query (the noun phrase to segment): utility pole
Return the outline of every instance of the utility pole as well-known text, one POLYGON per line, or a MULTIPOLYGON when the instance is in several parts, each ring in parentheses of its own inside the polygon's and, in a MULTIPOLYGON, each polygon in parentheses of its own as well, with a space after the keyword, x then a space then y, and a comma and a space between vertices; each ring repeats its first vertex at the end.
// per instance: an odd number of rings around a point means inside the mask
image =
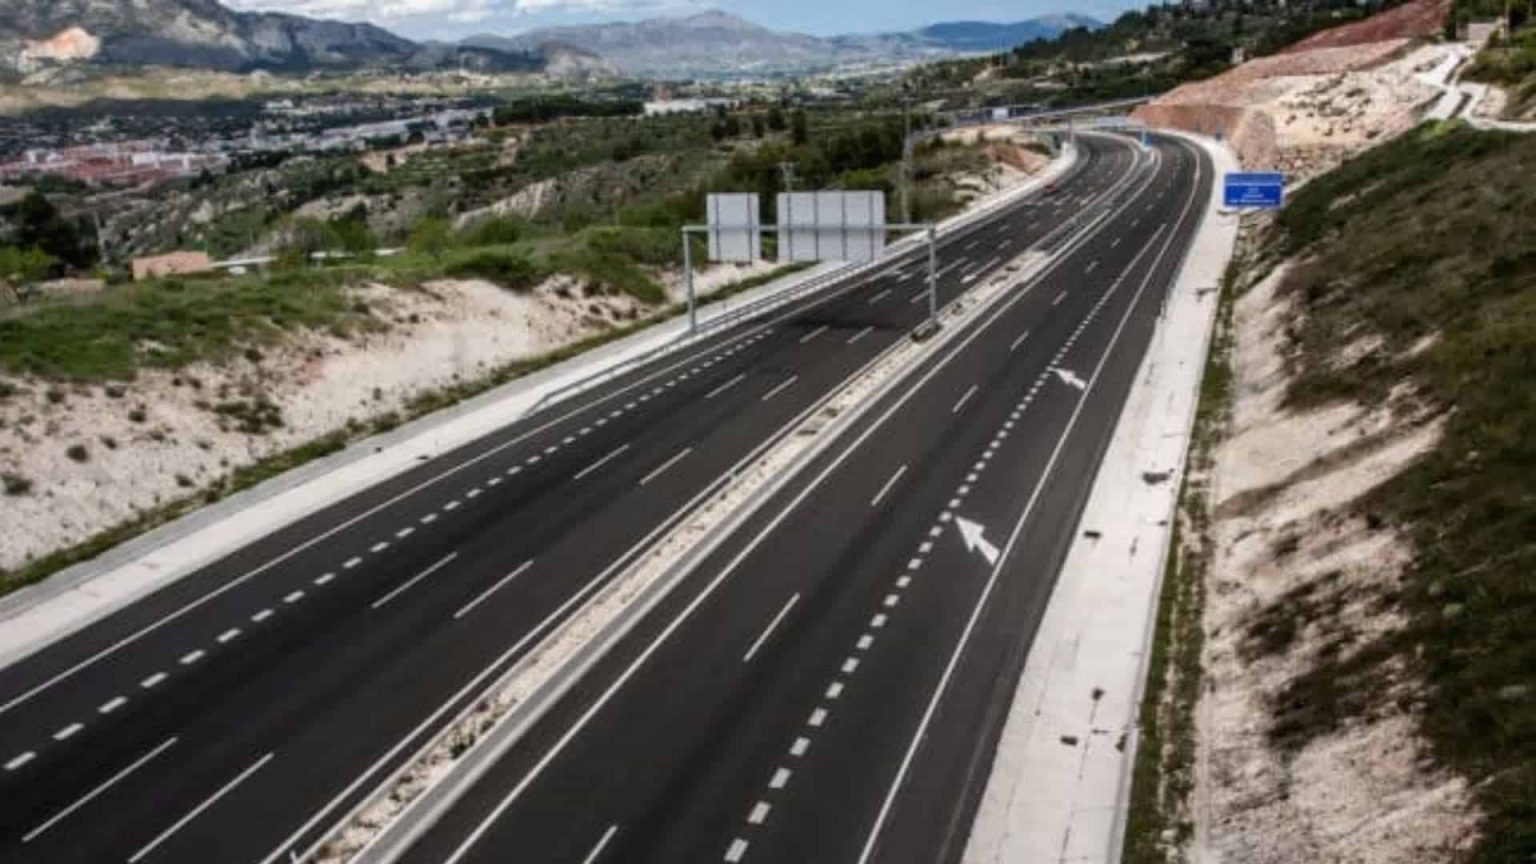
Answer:
POLYGON ((912 196, 911 192, 913 145, 911 115, 911 82, 903 82, 903 115, 904 125, 903 152, 901 170, 901 193, 902 221, 908 223, 913 222, 912 209, 912 196))

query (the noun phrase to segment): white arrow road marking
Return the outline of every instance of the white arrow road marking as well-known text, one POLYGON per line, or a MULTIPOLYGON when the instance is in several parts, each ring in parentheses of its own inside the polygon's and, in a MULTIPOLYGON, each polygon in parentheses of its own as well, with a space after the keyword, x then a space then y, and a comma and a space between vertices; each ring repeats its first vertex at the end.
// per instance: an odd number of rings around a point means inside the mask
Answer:
POLYGON ((961 533, 962 539, 968 551, 979 551, 990 566, 995 566, 1000 553, 998 548, 984 538, 984 526, 962 517, 957 517, 955 522, 961 533))
POLYGON ((1058 377, 1061 382, 1065 384, 1081 391, 1086 390, 1086 382, 1072 371, 1060 368, 1053 368, 1051 371, 1058 377))

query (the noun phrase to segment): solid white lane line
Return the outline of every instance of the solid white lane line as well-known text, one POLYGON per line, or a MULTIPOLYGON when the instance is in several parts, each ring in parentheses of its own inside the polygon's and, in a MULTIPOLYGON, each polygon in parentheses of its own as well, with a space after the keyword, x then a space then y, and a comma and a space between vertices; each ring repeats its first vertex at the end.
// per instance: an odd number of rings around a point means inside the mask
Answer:
POLYGON ((775 387, 762 397, 762 401, 766 402, 771 399, 782 391, 795 383, 798 379, 799 375, 792 375, 790 378, 775 387))
POLYGON ((727 391, 746 378, 746 374, 742 373, 711 391, 706 395, 705 399, 711 399, 727 391))
POLYGON ((497 582, 455 613, 453 617, 458 620, 471 611, 491 595, 523 573, 534 564, 534 560, 530 559, 497 582))
POLYGON ((1030 331, 1026 330, 1010 344, 1010 353, 1015 352, 1018 348, 1030 335, 1030 331))
POLYGON ((797 591, 787 602, 750 647, 743 657, 743 663, 750 662, 753 657, 799 600, 800 595, 797 591))
POLYGON ((629 449, 631 445, 627 443, 615 449, 605 456, 578 472, 573 479, 580 480, 587 476, 629 449))
POLYGON ((893 474, 881 488, 871 501, 870 504, 872 507, 877 506, 883 498, 905 473, 909 465, 903 463, 893 474))
POLYGON ((693 448, 690 446, 682 451, 641 479, 640 485, 646 485, 651 481, 669 469, 679 461, 688 455, 693 448))
POLYGON ((873 305, 882 300, 891 294, 893 290, 888 288, 881 291, 872 297, 868 302, 869 305, 873 305))
POLYGON ((126 698, 121 696, 117 696, 97 708, 98 712, 104 715, 111 713, 127 702, 126 698))
POLYGON ((458 556, 457 551, 449 554, 422 572, 375 601, 371 604, 371 609, 378 609, 448 564, 458 556))
POLYGON ((610 826, 583 860, 583 864, 593 864, 600 856, 605 848, 615 835, 619 826, 615 824, 610 826))
POLYGON ((959 400, 955 404, 952 409, 952 413, 958 413, 965 405, 979 390, 979 385, 973 384, 959 400))
POLYGON ((159 755, 177 742, 178 738, 172 737, 117 773, 100 785, 23 836, 22 842, 27 843, 44 833, 56 824, 159 755))
POLYGON ((822 325, 799 339, 800 344, 805 344, 814 339, 829 329, 829 325, 822 325))
POLYGON ((856 343, 870 333, 875 328, 871 325, 865 327, 847 341, 847 344, 851 345, 856 343))
POLYGON ((135 864, 150 853, 167 839, 227 794, 271 760, 275 754, 269 752, 216 792, 188 813, 128 859, 129 864, 135 864))
POLYGON ((75 722, 61 729, 52 736, 55 741, 64 741, 76 734, 84 728, 84 724, 79 722, 75 722))

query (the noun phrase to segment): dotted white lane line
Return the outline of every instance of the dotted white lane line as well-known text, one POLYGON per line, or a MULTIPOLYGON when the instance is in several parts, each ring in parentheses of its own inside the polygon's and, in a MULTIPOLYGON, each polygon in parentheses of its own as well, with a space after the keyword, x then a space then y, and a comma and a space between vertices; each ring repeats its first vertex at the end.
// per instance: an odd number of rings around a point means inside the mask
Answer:
POLYGON ((157 672, 140 681, 140 687, 144 689, 150 689, 162 682, 169 676, 163 672, 157 672))
POLYGON ((17 770, 33 760, 36 755, 34 751, 27 751, 16 756, 6 762, 4 767, 6 771, 13 771, 17 770))
POLYGON ((242 631, 238 628, 231 628, 218 636, 216 641, 222 644, 226 644, 239 636, 242 631))
POLYGON ((342 565, 344 569, 354 569, 362 563, 362 559, 359 557, 354 557, 349 559, 342 565))
POLYGON ((423 524, 430 525, 438 519, 438 515, 434 513, 430 513, 421 517, 419 521, 423 524))
POLYGON ((785 787, 793 774, 789 769, 782 767, 778 767, 769 782, 769 787, 773 789, 781 789, 785 787))
POLYGON ((389 545, 388 542, 382 541, 373 544, 369 549, 370 554, 377 554, 387 549, 389 545))
POLYGON ((53 738, 56 741, 64 741, 73 736, 84 729, 84 724, 78 722, 74 722, 54 733, 53 738))
POLYGON ((807 724, 812 727, 819 728, 824 724, 828 713, 824 708, 816 707, 812 712, 807 721, 807 724))
POLYGON ((456 510, 461 506, 461 502, 457 498, 446 503, 442 508, 444 511, 449 512, 456 510))
POLYGON ((478 497, 482 494, 482 490, 478 486, 469 490, 466 494, 466 498, 473 499, 478 497))
POLYGON ((196 649, 182 656, 178 662, 182 665, 191 665, 197 662, 207 655, 203 649, 196 649))
POLYGON ((758 801, 748 815, 747 820, 750 824, 757 825, 763 824, 771 811, 771 805, 764 801, 758 801))
POLYGON ((255 623, 261 623, 274 614, 272 609, 268 608, 259 611, 251 616, 250 620, 255 623))
POLYGON ((740 838, 735 838, 730 845, 724 856, 724 860, 730 864, 736 864, 741 861, 747 849, 748 845, 746 841, 740 838))
POLYGON ((797 757, 802 757, 807 751, 810 745, 810 741, 807 737, 799 736, 792 744, 789 751, 791 755, 797 757))
POLYGON ((335 579, 335 573, 329 572, 317 577, 312 582, 317 586, 324 586, 335 579))
POLYGON ((125 696, 117 696, 98 707, 97 712, 104 715, 114 712, 128 701, 125 696))
POLYGON ((305 596, 305 592, 301 590, 296 590, 283 597, 283 603, 292 604, 297 602, 305 596))
POLYGON ((827 688, 825 692, 825 698, 829 700, 836 700, 841 694, 844 688, 843 682, 833 681, 827 688))

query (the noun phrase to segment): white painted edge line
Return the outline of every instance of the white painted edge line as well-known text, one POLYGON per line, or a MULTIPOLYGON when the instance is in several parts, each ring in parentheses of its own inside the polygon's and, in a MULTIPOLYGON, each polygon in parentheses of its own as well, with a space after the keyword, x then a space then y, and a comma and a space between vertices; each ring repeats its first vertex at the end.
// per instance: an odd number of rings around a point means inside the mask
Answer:
POLYGON ((276 754, 269 752, 189 812, 129 858, 129 864, 134 864, 149 854, 162 843, 256 772, 271 760, 276 754))
POLYGON ((689 446, 655 469, 639 481, 639 485, 646 485, 672 467, 678 462, 690 454, 693 448, 689 446))
POLYGON ((110 778, 23 836, 22 840, 23 844, 30 842, 125 778, 175 744, 179 738, 171 737, 143 756, 118 772, 110 778))
POLYGON ((578 472, 573 479, 580 480, 594 472, 613 459, 616 458, 629 449, 631 445, 629 443, 625 443, 590 465, 578 472))
POLYGON ((533 566, 534 560, 530 559, 510 573, 503 577, 476 597, 469 603, 454 613, 453 618, 457 620, 462 618, 497 591, 512 581, 533 566))
POLYGON ((606 847, 616 834, 619 826, 615 824, 609 827, 588 854, 583 860, 583 864, 592 864, 599 858, 606 847))
POLYGON ((457 558, 459 553, 456 551, 449 554, 421 572, 370 604, 372 609, 377 610, 457 558))
POLYGON ((749 648, 743 657, 742 662, 749 663, 758 651, 767 641, 783 620, 797 603, 801 596, 797 591, 779 611, 749 648))
POLYGON ((871 500, 870 505, 872 507, 878 506, 880 502, 905 473, 908 469, 908 465, 904 463, 891 476, 871 500))

